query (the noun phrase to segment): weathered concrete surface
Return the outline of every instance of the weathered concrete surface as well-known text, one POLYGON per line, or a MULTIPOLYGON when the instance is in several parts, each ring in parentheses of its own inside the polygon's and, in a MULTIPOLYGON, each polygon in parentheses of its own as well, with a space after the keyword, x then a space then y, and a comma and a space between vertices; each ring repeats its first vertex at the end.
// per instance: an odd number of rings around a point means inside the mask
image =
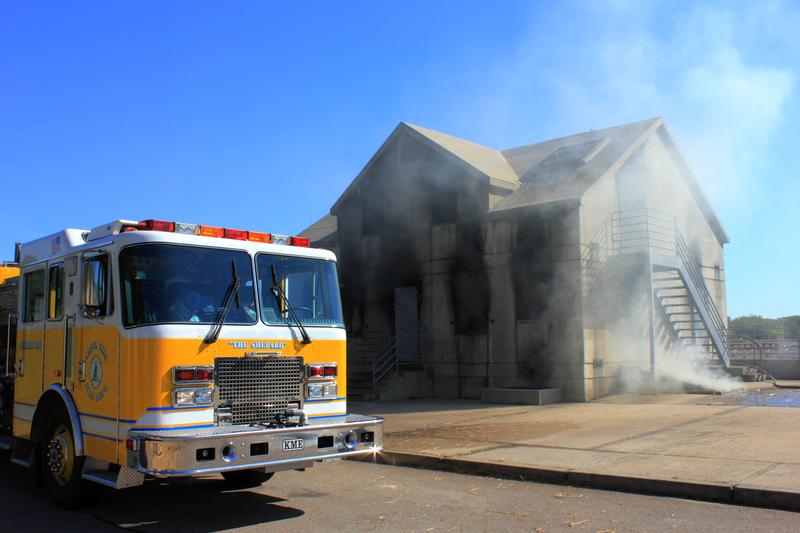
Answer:
POLYGON ((716 397, 683 394, 614 398, 602 402, 540 406, 501 406, 470 401, 425 400, 353 405, 352 410, 385 416, 385 461, 392 463, 603 487, 800 510, 800 409, 787 407, 754 407, 706 404, 723 401, 716 397))
POLYGON ((541 405, 552 404, 561 402, 562 398, 561 390, 552 388, 543 389, 497 388, 483 388, 481 392, 481 397, 482 401, 489 403, 532 405, 541 405))

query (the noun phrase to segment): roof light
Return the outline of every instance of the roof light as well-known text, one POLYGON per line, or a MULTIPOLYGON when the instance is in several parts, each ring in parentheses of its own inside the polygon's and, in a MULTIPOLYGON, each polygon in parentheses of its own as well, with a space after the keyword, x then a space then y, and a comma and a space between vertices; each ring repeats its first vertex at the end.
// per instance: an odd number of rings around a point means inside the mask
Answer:
POLYGON ((224 237, 224 229, 222 228, 210 226, 199 226, 199 235, 203 236, 214 237, 224 237))
POLYGON ((174 232, 182 234, 190 234, 192 235, 197 234, 199 226, 195 224, 191 224, 183 223, 176 222, 174 232))
POLYGON ((147 219, 138 223, 139 229, 159 231, 171 232, 175 230, 175 224, 172 222, 153 219, 147 219))
POLYGON ((250 231, 248 234, 248 240, 257 242, 268 243, 272 243, 272 238, 271 234, 267 233, 263 233, 250 231))
POLYGON ((288 245, 290 244, 291 237, 286 235, 272 234, 272 240, 273 244, 288 245))
POLYGON ((248 232, 244 230, 240 230, 224 228, 224 238, 234 239, 239 240, 247 240, 248 236, 248 232))
MULTIPOLYGON (((137 222, 131 222, 121 226, 121 232, 127 232, 141 230, 172 232, 180 234, 233 239, 238 240, 248 240, 254 242, 269 243, 302 247, 310 247, 312 241, 308 238, 243 230, 201 225, 151 219, 147 219, 137 222)), ((123 223, 126 221, 117 221, 123 223)))

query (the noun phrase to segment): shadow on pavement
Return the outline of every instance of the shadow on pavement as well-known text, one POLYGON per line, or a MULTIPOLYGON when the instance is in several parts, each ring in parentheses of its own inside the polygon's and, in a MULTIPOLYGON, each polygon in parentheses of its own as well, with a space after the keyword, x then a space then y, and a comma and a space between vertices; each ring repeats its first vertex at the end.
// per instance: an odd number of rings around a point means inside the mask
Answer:
POLYGON ((122 491, 115 491, 99 487, 96 503, 80 510, 108 524, 140 531, 214 531, 275 522, 298 517, 304 514, 301 510, 281 504, 287 500, 262 493, 269 490, 269 484, 249 489, 234 489, 217 475, 199 478, 166 480, 148 479, 143 486, 122 491))
MULTIPOLYGON (((137 531, 215 531, 277 522, 302 516, 305 512, 283 504, 286 500, 268 495, 270 481, 259 488, 233 489, 219 476, 164 480, 148 479, 142 487, 117 491, 91 483, 86 505, 73 511, 63 510, 51 503, 44 490, 35 488, 31 471, 10 463, 10 454, 3 450, 0 454, 0 509, 4 510, 0 531, 27 531, 70 530, 91 531, 109 529, 109 526, 137 531)), ((306 493, 298 497, 310 497, 306 493)), ((277 477, 270 482, 279 482, 277 477)))

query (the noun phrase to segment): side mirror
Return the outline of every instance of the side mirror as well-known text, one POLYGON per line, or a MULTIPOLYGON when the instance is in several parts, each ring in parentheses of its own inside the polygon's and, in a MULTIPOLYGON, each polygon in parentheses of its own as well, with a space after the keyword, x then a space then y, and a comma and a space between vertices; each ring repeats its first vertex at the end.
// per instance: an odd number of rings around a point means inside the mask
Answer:
POLYGON ((97 316, 102 307, 105 305, 106 297, 106 282, 105 261, 98 259, 92 259, 84 262, 82 266, 82 299, 81 301, 85 316, 97 316))

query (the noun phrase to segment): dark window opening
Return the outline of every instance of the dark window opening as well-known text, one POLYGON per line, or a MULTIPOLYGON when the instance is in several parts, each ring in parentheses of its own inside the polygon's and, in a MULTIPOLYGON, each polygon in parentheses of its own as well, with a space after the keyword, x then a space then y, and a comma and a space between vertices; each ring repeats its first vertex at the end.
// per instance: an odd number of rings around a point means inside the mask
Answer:
POLYGON ((456 221, 458 216, 458 204, 456 191, 451 191, 439 188, 433 190, 430 197, 431 224, 439 224, 452 223, 456 221))
POLYGON ((39 322, 44 319, 45 309, 45 300, 44 296, 45 290, 45 270, 37 270, 37 271, 26 273, 23 278, 24 289, 24 297, 23 322, 39 322))

